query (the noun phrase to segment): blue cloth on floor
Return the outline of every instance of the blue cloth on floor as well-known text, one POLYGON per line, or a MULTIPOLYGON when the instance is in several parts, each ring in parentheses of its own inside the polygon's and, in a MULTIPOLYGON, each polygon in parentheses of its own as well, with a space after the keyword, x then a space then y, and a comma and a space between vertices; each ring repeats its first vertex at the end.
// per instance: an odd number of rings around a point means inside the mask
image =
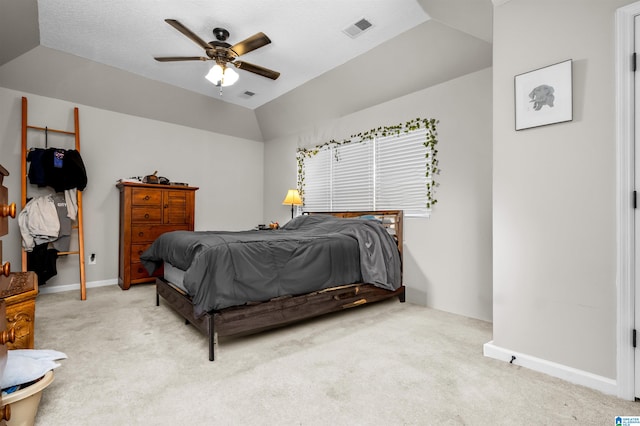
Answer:
POLYGON ((7 350, 7 362, 4 373, 0 379, 0 389, 5 389, 25 383, 31 382, 40 378, 49 371, 60 366, 55 360, 68 358, 65 353, 52 350, 42 350, 25 349, 21 350, 7 350))

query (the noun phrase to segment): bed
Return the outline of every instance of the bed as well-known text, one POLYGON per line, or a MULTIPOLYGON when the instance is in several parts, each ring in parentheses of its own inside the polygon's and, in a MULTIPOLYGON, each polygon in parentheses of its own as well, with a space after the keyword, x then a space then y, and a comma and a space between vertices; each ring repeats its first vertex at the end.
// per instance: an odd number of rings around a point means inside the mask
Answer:
POLYGON ((176 231, 161 235, 140 257, 150 274, 163 268, 163 276, 156 279, 156 304, 160 306, 160 298, 209 339, 209 361, 215 360, 214 348, 218 337, 248 334, 310 318, 396 297, 405 302, 405 288, 402 282, 402 236, 403 214, 400 210, 308 213, 293 219, 278 230, 230 232, 214 231, 176 231))

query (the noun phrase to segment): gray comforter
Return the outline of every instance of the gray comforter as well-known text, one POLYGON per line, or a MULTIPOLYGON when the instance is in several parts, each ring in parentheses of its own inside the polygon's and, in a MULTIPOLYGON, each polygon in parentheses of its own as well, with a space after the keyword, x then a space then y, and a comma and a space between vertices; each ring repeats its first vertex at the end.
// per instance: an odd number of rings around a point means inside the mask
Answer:
POLYGON ((304 215, 291 220, 279 230, 231 232, 201 232, 175 231, 161 235, 141 256, 141 261, 151 274, 165 262, 185 271, 183 285, 193 299, 195 315, 201 315, 205 312, 252 302, 264 301, 281 296, 302 294, 334 286, 359 282, 369 283, 393 291, 401 286, 401 269, 399 253, 395 241, 378 221, 361 219, 346 219, 325 215, 304 215))

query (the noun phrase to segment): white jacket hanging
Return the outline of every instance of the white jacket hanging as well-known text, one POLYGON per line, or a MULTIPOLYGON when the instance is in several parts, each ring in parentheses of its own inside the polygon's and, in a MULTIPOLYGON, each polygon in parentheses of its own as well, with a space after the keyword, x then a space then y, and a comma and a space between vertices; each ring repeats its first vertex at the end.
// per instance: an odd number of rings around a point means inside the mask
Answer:
POLYGON ((55 204, 51 195, 34 198, 27 203, 19 215, 18 221, 22 238, 22 244, 26 252, 32 251, 36 245, 56 240, 59 234, 60 226, 55 204))

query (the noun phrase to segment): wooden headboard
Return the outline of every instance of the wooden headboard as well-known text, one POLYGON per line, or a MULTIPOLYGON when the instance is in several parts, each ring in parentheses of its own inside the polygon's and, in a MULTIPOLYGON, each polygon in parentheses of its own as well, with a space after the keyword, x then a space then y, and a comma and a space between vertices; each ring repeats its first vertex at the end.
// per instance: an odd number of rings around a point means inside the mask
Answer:
POLYGON ((382 222, 383 226, 387 229, 390 234, 394 236, 397 242, 399 251, 402 259, 403 245, 403 210, 379 210, 377 211, 359 211, 337 212, 305 212, 305 214, 324 214, 347 218, 351 218, 365 216, 373 216, 382 222))

